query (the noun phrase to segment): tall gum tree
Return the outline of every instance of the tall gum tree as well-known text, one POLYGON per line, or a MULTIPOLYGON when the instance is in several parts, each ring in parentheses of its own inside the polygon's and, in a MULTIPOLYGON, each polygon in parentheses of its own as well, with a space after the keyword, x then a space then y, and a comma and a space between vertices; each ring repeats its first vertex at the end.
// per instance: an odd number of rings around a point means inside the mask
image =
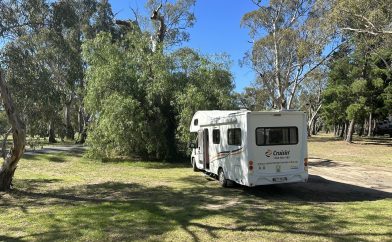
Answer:
POLYGON ((329 25, 323 25, 326 21, 324 14, 328 6, 319 3, 313 0, 271 0, 267 5, 263 5, 260 0, 252 0, 258 9, 244 15, 240 24, 249 29, 253 45, 252 51, 247 54, 246 58, 258 75, 258 79, 269 91, 270 98, 277 108, 284 109, 289 109, 293 107, 293 104, 298 92, 299 87, 308 75, 328 58, 337 47, 333 48, 329 53, 322 55, 324 48, 331 41, 332 31, 329 25))
MULTIPOLYGON (((25 125, 22 121, 18 112, 15 108, 13 100, 5 81, 4 70, 1 69, 2 63, 1 59, 0 72, 0 90, 1 96, 8 120, 11 126, 13 141, 10 151, 5 155, 4 160, 0 168, 0 191, 6 191, 12 188, 12 180, 18 163, 24 152, 26 139, 26 132, 25 125)), ((17 15, 15 10, 20 7, 20 3, 16 1, 2 1, 0 4, 0 40, 11 37, 13 33, 13 31, 23 26, 27 25, 26 20, 17 15)))

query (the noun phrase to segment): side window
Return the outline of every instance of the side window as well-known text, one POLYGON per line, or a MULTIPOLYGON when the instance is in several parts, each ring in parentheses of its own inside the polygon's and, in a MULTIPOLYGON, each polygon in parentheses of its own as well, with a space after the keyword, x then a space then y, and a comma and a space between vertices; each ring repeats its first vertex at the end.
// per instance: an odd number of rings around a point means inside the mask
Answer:
POLYGON ((213 144, 220 144, 220 130, 218 129, 214 129, 213 132, 213 144))
POLYGON ((241 144, 241 130, 240 128, 236 128, 234 129, 228 129, 228 144, 231 145, 235 145, 240 146, 241 144))

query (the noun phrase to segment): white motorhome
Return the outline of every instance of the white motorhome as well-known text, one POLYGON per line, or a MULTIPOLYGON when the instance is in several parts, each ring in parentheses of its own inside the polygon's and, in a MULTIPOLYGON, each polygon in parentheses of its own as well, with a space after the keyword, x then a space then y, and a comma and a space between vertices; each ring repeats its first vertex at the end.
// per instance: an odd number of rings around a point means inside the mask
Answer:
POLYGON ((306 113, 299 111, 273 111, 257 112, 245 110, 236 110, 230 111, 213 110, 209 111, 199 111, 194 114, 190 127, 190 132, 197 133, 196 142, 189 145, 192 150, 191 160, 194 171, 201 170, 217 176, 222 186, 228 186, 233 182, 250 187, 260 185, 299 182, 306 182, 308 178, 307 155, 307 140, 306 113))

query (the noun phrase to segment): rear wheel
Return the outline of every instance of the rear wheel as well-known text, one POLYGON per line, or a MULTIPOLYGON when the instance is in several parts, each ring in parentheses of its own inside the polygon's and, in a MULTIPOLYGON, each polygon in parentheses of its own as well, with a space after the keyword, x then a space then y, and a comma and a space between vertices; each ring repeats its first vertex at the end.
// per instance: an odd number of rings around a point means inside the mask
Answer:
POLYGON ((228 181, 225 176, 224 172, 222 168, 220 168, 218 173, 218 177, 220 185, 223 187, 227 187, 228 185, 228 181))

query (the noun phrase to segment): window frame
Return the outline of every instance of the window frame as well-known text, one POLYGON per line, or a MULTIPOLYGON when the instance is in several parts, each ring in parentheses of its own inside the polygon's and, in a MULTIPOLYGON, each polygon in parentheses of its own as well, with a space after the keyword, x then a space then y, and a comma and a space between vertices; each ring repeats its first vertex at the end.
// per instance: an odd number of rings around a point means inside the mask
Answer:
POLYGON ((274 146, 291 145, 297 145, 299 142, 299 136, 298 127, 294 126, 283 126, 279 127, 257 127, 255 130, 255 142, 256 146, 274 146), (278 128, 284 128, 288 129, 288 139, 289 143, 285 144, 266 144, 266 134, 265 130, 268 129, 275 129, 278 128), (259 129, 264 129, 264 144, 258 144, 257 133, 259 129), (290 143, 290 128, 295 128, 296 134, 296 143, 290 143))
POLYGON ((241 128, 229 128, 227 131, 227 141, 228 145, 239 146, 243 145, 242 144, 242 132, 241 128), (233 143, 231 145, 230 140, 229 132, 233 131, 234 133, 234 142, 236 138, 235 131, 238 130, 240 131, 239 140, 239 144, 233 143))

